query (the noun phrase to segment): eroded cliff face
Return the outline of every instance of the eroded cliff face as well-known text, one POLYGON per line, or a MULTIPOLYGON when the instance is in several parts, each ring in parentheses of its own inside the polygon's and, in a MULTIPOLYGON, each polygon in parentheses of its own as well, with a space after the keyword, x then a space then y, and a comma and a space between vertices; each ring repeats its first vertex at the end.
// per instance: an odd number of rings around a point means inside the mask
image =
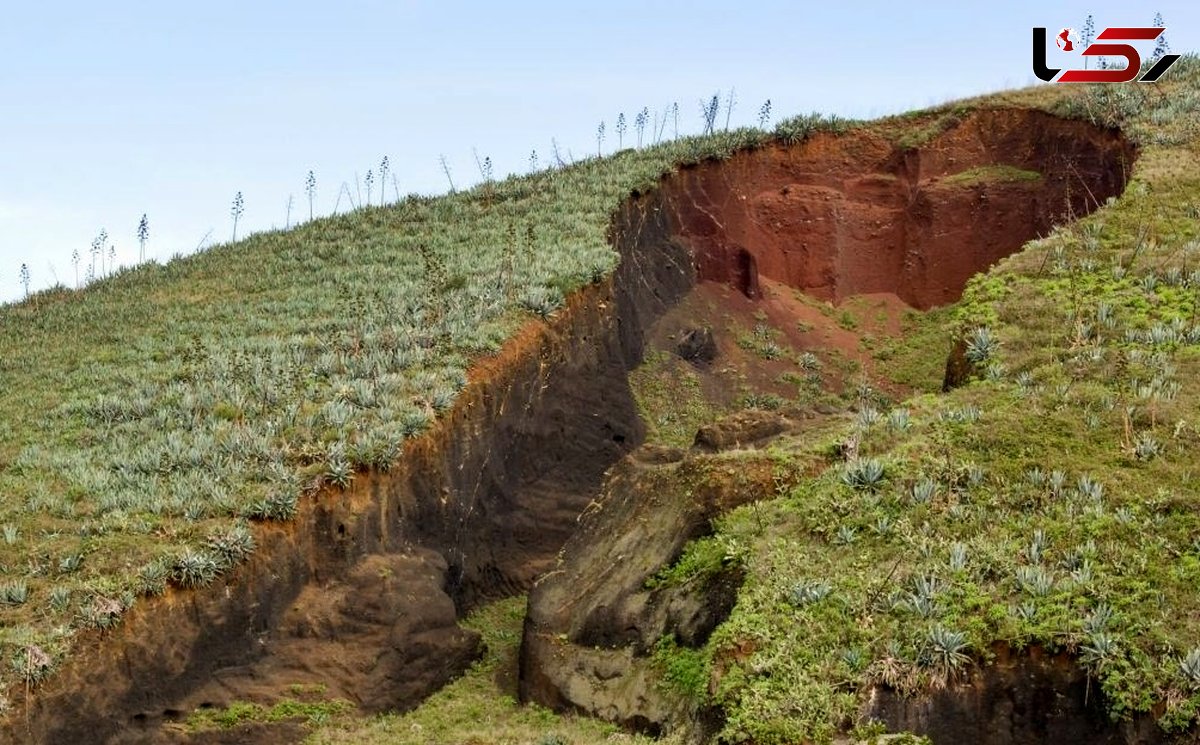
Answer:
POLYGON ((674 231, 695 253, 700 277, 733 283, 754 294, 754 272, 820 298, 835 301, 858 294, 891 293, 920 309, 957 301, 967 280, 1057 224, 1088 213, 1123 190, 1136 153, 1120 134, 1033 111, 998 110, 976 112, 917 147, 904 148, 874 131, 856 131, 840 137, 819 134, 794 147, 776 146, 736 155, 729 160, 682 170, 660 189, 661 206, 670 211, 674 231))
MULTIPOLYGON (((410 708, 463 669, 477 653, 477 637, 456 627, 455 618, 482 601, 527 590, 538 575, 563 569, 555 557, 602 486, 604 472, 641 441, 643 432, 626 379, 655 320, 703 279, 732 283, 753 297, 760 275, 831 300, 862 292, 893 292, 919 308, 954 300, 968 277, 1046 229, 1064 214, 1082 214, 1122 188, 1134 152, 1117 134, 1031 112, 987 111, 971 115, 918 148, 903 150, 878 134, 818 135, 796 146, 775 145, 681 170, 648 194, 633 196, 615 214, 609 237, 623 260, 612 278, 579 291, 549 322, 530 322, 496 357, 480 361, 451 413, 408 448, 389 472, 360 474, 347 491, 327 490, 304 502, 295 522, 259 526, 257 554, 219 586, 142 601, 115 631, 90 636, 50 682, 28 693, 13 690, 15 710, 0 733, 0 742, 158 742, 172 738, 161 726, 197 707, 247 699, 268 703, 281 685, 317 683, 369 710, 410 708), (1038 172, 1038 179, 1010 180, 997 166, 1038 172)), ((667 634, 702 640, 727 610, 727 602, 705 607, 706 597, 642 596, 639 581, 596 578, 595 596, 564 609, 530 608, 535 623, 566 628, 571 645, 593 643, 641 665, 654 638, 667 634), (634 617, 650 619, 634 633, 626 627, 634 617)), ((566 683, 551 645, 522 656, 529 698, 653 729, 675 717, 674 703, 629 704, 619 711, 583 699, 566 683)), ((762 488, 731 491, 690 512, 669 501, 660 505, 683 521, 667 546, 650 539, 629 541, 629 559, 651 574, 673 561, 684 538, 704 529, 712 509, 766 496, 762 488)), ((598 662, 580 662, 582 675, 602 674, 633 692, 626 701, 655 701, 648 678, 631 678, 607 656, 598 662)), ((603 531, 574 537, 562 561, 606 555, 615 536, 603 531)), ((711 589, 732 601, 736 576, 711 589)), ((687 459, 654 468, 688 468, 687 459)))
MULTIPOLYGON (((1065 220, 1090 212, 1123 189, 1136 153, 1120 135, 1033 111, 980 111, 931 137, 923 146, 905 149, 877 133, 861 131, 842 136, 818 135, 795 147, 774 146, 682 170, 618 214, 613 238, 623 254, 644 256, 642 225, 661 222, 652 235, 688 249, 698 280, 730 283, 752 299, 764 295, 764 278, 832 302, 863 293, 895 295, 912 307, 925 308, 958 300, 969 278, 1065 220)), ((771 471, 747 449, 797 428, 758 421, 729 424, 733 441, 715 449, 705 436, 687 453, 668 458, 654 448, 633 454, 614 470, 555 565, 531 590, 521 661, 521 696, 557 709, 580 711, 652 733, 683 727, 701 741, 711 734, 721 712, 698 709, 667 689, 651 658, 660 638, 695 648, 731 610, 740 576, 733 572, 685 589, 652 587, 646 582, 675 562, 686 540, 703 535, 720 510, 774 495, 771 471)), ((983 741, 999 743, 1041 742, 1044 736, 1094 735, 1096 742, 1138 742, 1155 727, 1119 727, 1098 717, 1098 695, 1078 701, 1086 676, 1064 664, 1018 653, 954 688, 924 699, 904 699, 882 688, 874 692, 869 714, 896 729, 932 734, 935 742, 983 741)))
POLYGON ((712 519, 744 503, 773 494, 778 465, 768 456, 737 451, 799 428, 799 424, 777 413, 749 412, 726 421, 722 447, 696 447, 687 452, 647 445, 613 467, 599 496, 581 517, 554 570, 540 578, 530 594, 520 659, 520 696, 559 710, 577 710, 655 735, 686 722, 711 720, 712 716, 664 687, 660 671, 650 661, 656 646, 663 637, 691 649, 702 647, 717 625, 729 617, 743 576, 736 566, 682 584, 650 585, 652 578, 676 561, 689 541, 712 533, 712 519))
POLYGON ((883 722, 893 731, 920 732, 936 743, 978 743, 982 745, 1040 745, 1044 743, 1084 743, 1100 745, 1138 745, 1168 742, 1195 742, 1194 737, 1184 734, 1169 738, 1151 717, 1143 716, 1131 721, 1115 722, 1108 716, 1103 696, 1089 683, 1087 673, 1073 657, 1064 653, 1052 654, 1038 647, 1017 651, 999 643, 992 649, 993 663, 975 670, 969 679, 922 697, 903 697, 882 686, 871 692, 864 715, 883 722))
POLYGON ((326 489, 305 502, 292 523, 259 525, 257 553, 220 585, 141 601, 113 632, 82 639, 79 650, 50 681, 30 692, 14 691, 16 714, 8 719, 0 741, 46 743, 171 741, 178 735, 162 727, 196 708, 246 700, 271 705, 291 685, 313 683, 370 711, 410 708, 464 669, 477 656, 477 636, 456 627, 457 616, 486 600, 524 591, 550 564, 599 486, 604 470, 643 438, 625 374, 641 350, 640 323, 674 300, 692 280, 690 264, 670 265, 671 247, 665 245, 652 273, 630 282, 631 262, 610 279, 577 292, 550 322, 531 322, 495 356, 476 365, 453 410, 425 435, 409 443, 399 461, 387 472, 359 473, 349 490, 326 489))

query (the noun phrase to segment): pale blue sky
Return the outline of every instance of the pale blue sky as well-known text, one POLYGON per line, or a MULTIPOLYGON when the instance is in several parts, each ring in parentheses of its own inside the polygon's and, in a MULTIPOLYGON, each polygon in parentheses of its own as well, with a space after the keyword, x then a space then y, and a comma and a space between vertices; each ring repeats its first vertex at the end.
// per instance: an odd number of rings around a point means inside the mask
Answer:
POLYGON ((289 194, 294 195, 293 220, 308 215, 303 178, 311 167, 318 178, 317 212, 331 212, 340 187, 389 156, 401 193, 444 191, 438 156, 445 153, 460 188, 478 180, 472 149, 493 159, 498 174, 526 169, 532 148, 547 162, 552 138, 578 156, 594 152, 596 124, 608 121, 607 149, 616 147, 614 123, 619 111, 630 119, 645 105, 656 111, 678 100, 686 132, 698 129, 698 99, 736 88, 735 124, 753 124, 762 101, 772 98, 775 118, 815 110, 860 118, 891 113, 972 94, 1034 82, 1030 70, 1030 27, 1080 26, 1090 11, 1099 26, 1149 25, 1155 10, 1163 12, 1173 52, 1200 48, 1200 4, 1088 2, 901 3, 897 2, 668 2, 613 0, 586 5, 557 2, 309 2, 147 2, 8 3, 0 21, 0 300, 20 296, 19 265, 28 262, 35 289, 57 279, 73 285, 72 249, 86 258, 92 238, 105 227, 124 263, 137 258, 135 230, 142 212, 151 220, 150 255, 163 259, 230 236, 230 202, 239 189, 246 197, 242 231, 284 225, 289 194))

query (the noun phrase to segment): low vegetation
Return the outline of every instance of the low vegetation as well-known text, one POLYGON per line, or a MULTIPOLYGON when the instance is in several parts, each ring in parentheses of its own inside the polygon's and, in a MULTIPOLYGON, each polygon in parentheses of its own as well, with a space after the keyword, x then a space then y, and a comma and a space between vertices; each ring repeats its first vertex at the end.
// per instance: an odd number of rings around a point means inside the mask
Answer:
MULTIPOLYGON (((1092 672, 1114 718, 1155 713, 1167 730, 1191 726, 1200 710, 1200 500, 1191 486, 1200 434, 1200 84, 1200 62, 1187 57, 1162 85, 1016 92, 880 124, 914 143, 975 106, 1030 105, 1126 129, 1144 148, 1128 192, 1087 219, 1046 237, 970 285, 953 318, 979 379, 947 396, 921 395, 900 406, 859 411, 853 459, 839 456, 843 433, 803 445, 828 462, 824 472, 719 522, 718 545, 739 547, 748 578, 732 615, 700 652, 661 646, 657 656, 678 688, 726 709, 725 740, 773 743, 828 739, 854 721, 865 692, 879 683, 913 693, 961 679, 1000 642, 1070 651, 1092 672)), ((720 131, 706 114, 707 136, 637 148, 500 181, 441 197, 417 197, 248 238, 183 259, 113 273, 77 291, 54 287, 0 312, 0 646, 4 684, 34 685, 54 672, 81 631, 112 628, 140 597, 213 583, 255 550, 253 521, 285 520, 322 487, 347 488, 364 468, 388 469, 407 445, 453 406, 474 360, 495 352, 520 325, 555 314, 571 291, 606 280, 617 260, 605 237, 612 212, 631 191, 648 189, 675 167, 766 143, 760 130, 720 131)), ((412 714, 349 724, 323 708, 317 742, 542 741, 599 741, 612 729, 519 706, 493 681, 520 634, 520 599, 493 606, 474 622, 489 640, 489 657, 412 714)), ((779 123, 775 136, 788 143, 857 124, 809 115, 779 123)), ((271 718, 274 711, 250 708, 224 714, 234 722, 271 718)), ((986 171, 961 178, 1032 179, 1036 174, 986 171)), ((755 347, 765 360, 784 351, 763 337, 755 347)), ((928 390, 929 369, 912 368, 913 386, 928 390)), ((678 439, 690 415, 662 431, 678 439)), ((686 555, 681 561, 702 567, 711 557, 686 555)), ((909 352, 895 348, 892 357, 911 367, 909 352)))
POLYGON ((492 603, 468 617, 462 624, 482 633, 486 655, 462 677, 429 698, 417 710, 401 715, 383 715, 369 721, 353 718, 332 721, 316 730, 308 740, 309 745, 418 745, 468 743, 515 745, 534 743, 545 745, 605 743, 650 743, 652 738, 623 734, 616 726, 591 719, 558 714, 534 705, 519 705, 515 699, 517 653, 520 642, 526 601, 523 596, 492 603))
MULTIPOLYGON (((301 501, 324 487, 345 488, 366 468, 388 469, 405 447, 453 406, 473 360, 495 352, 520 325, 555 314, 571 291, 606 279, 618 260, 606 237, 610 216, 632 190, 646 190, 677 166, 765 144, 771 135, 758 129, 716 130, 706 137, 686 137, 566 164, 497 182, 488 175, 476 189, 438 197, 411 196, 397 203, 311 221, 292 230, 263 233, 167 263, 94 273, 80 290, 53 287, 0 310, 0 553, 0 685, 42 680, 68 655, 77 632, 114 627, 139 597, 212 583, 254 550, 252 521, 291 519, 301 501)), ((840 121, 808 117, 780 122, 781 137, 846 126, 840 121)), ((104 234, 93 247, 92 265, 103 260, 104 234)), ((235 227, 244 202, 238 194, 230 208, 235 227)), ((310 201, 316 184, 310 175, 306 187, 310 201)))
MULTIPOLYGON (((1182 62, 1173 86, 1163 85, 1133 106, 1110 100, 1119 86, 1039 101, 1059 112, 1113 116, 1144 148, 1126 193, 1082 221, 1057 230, 970 283, 962 301, 951 311, 977 379, 947 395, 920 395, 903 404, 903 414, 883 410, 852 422, 855 453, 846 461, 843 433, 803 447, 826 458, 824 473, 788 487, 785 495, 727 515, 714 538, 693 545, 679 566, 705 565, 713 542, 744 545, 747 580, 731 617, 707 642, 704 661, 709 687, 698 696, 726 709, 725 740, 764 743, 829 740, 859 718, 866 695, 877 684, 915 694, 963 680, 1001 644, 1069 652, 1086 668, 1113 719, 1152 716, 1168 732, 1194 726, 1200 709, 1200 596, 1200 499, 1194 490, 1194 454, 1200 444, 1200 325, 1200 170, 1197 166, 1200 63, 1193 57, 1182 62)), ((901 342, 879 352, 883 366, 909 356, 901 342)), ((679 662, 695 676, 695 652, 679 662)), ((933 373, 914 371, 914 382, 933 373)))

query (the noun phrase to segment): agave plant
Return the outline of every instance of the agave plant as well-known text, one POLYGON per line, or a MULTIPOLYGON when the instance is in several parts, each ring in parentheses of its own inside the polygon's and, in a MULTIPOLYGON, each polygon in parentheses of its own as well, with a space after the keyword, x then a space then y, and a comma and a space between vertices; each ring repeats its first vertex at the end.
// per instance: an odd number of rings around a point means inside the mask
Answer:
POLYGON ((942 675, 948 678, 957 675, 961 668, 971 661, 967 653, 969 649, 965 633, 952 630, 938 624, 930 629, 926 635, 927 659, 928 663, 942 675))
POLYGON ((255 550, 256 544, 253 534, 245 525, 237 524, 227 530, 212 534, 206 539, 205 544, 208 550, 215 558, 219 566, 223 568, 231 567, 245 560, 255 550))
POLYGON ((804 579, 794 585, 789 595, 789 602, 796 607, 801 607, 819 602, 831 594, 833 588, 831 583, 825 580, 804 579))
POLYGON ((839 655, 840 660, 853 673, 858 673, 865 669, 867 662, 867 658, 861 649, 854 647, 843 649, 839 655))
POLYGON ((849 545, 854 543, 857 538, 856 530, 851 526, 847 525, 843 525, 839 527, 834 539, 835 545, 849 545))
POLYGON ((928 504, 935 496, 937 491, 937 487, 934 481, 926 477, 923 477, 909 487, 909 498, 915 504, 928 504))
POLYGON ((869 406, 864 406, 859 412, 856 418, 856 426, 863 431, 868 431, 880 422, 882 418, 881 413, 873 407, 869 406))
POLYGON ((1114 612, 1111 606, 1106 603, 1100 602, 1083 620, 1082 625, 1085 632, 1091 636, 1106 630, 1109 626, 1114 616, 1114 612))
POLYGON ((966 545, 959 542, 955 542, 951 546, 948 564, 950 570, 956 572, 961 571, 966 567, 968 559, 968 550, 966 545))
POLYGON ((166 591, 168 583, 172 576, 172 570, 170 564, 165 560, 160 558, 152 561, 142 567, 138 574, 137 588, 142 594, 151 596, 160 595, 166 591))
POLYGON ((1054 589, 1054 578, 1043 566, 1022 566, 1017 568, 1016 577, 1018 588, 1035 596, 1046 596, 1054 589))
POLYGON ((1083 663, 1097 671, 1104 669, 1117 655, 1119 651, 1119 643, 1115 637, 1102 630, 1089 635, 1088 642, 1081 647, 1082 653, 1080 658, 1083 663))
POLYGON ((857 459, 846 464, 840 475, 841 481, 848 486, 857 490, 873 490, 881 484, 885 476, 885 465, 880 461, 873 458, 857 459))
POLYGON ((27 602, 29 595, 29 591, 27 583, 22 580, 17 580, 4 583, 0 587, 0 605, 8 605, 12 606, 21 605, 27 602))
POLYGON ((910 415, 908 410, 904 408, 895 408, 888 413, 887 425, 890 430, 897 432, 906 432, 910 427, 910 415))
POLYGON ((1133 450, 1135 458, 1140 461, 1151 461, 1159 455, 1161 447, 1156 438, 1150 432, 1143 432, 1138 434, 1133 443, 1133 450))
POLYGON ((983 364, 993 357, 999 347, 999 343, 997 339, 988 327, 981 326, 975 328, 968 332, 965 339, 966 345, 965 354, 968 360, 978 365, 983 364))
POLYGON ((1188 685, 1193 689, 1200 688, 1200 648, 1192 648, 1179 662, 1179 669, 1188 685))
POLYGON ((221 572, 220 563, 213 555, 206 551, 187 549, 176 559, 171 578, 175 583, 184 588, 197 588, 207 586, 217 579, 221 572))
POLYGON ((348 488, 354 478, 354 468, 346 455, 346 445, 341 442, 336 442, 330 445, 326 457, 326 466, 324 475, 329 482, 343 489, 348 488))

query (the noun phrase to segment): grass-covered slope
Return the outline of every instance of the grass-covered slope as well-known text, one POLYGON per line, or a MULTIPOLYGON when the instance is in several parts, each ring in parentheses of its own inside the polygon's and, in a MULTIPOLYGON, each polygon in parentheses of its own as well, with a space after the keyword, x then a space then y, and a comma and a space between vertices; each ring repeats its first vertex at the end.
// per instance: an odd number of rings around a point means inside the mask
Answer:
MULTIPOLYGON (((987 378, 946 398, 911 401, 908 427, 889 428, 864 417, 860 464, 840 465, 767 505, 769 530, 738 512, 725 521, 721 540, 739 541, 749 577, 733 616, 704 652, 733 739, 820 736, 843 724, 862 682, 885 679, 917 687, 954 674, 997 639, 1081 649, 1121 713, 1168 701, 1171 722, 1191 719, 1200 682, 1200 604, 1191 593, 1200 559, 1195 549, 1190 461, 1197 438, 1195 303, 1200 169, 1197 165, 1197 63, 1189 58, 1161 85, 1087 91, 1047 86, 882 123, 915 143, 965 106, 1036 106, 1125 126, 1146 147, 1128 194, 1078 227, 1056 234, 973 285, 960 311, 964 330, 983 326, 997 343, 975 345, 987 378), (880 576, 894 567, 887 589, 878 591, 880 576)), ((675 166, 761 143, 765 133, 740 131, 659 145, 482 186, 466 193, 369 208, 101 280, 80 291, 53 289, 0 312, 0 683, 33 682, 52 673, 81 630, 110 627, 141 595, 210 583, 254 548, 247 520, 286 519, 322 484, 347 485, 361 467, 385 467, 453 401, 473 360, 494 350, 533 314, 552 314, 566 294, 611 272, 617 257, 605 241, 611 213, 633 189, 646 190, 675 166)), ((780 126, 784 139, 800 139, 819 122, 806 117, 780 126)))
MULTIPOLYGON (((618 258, 606 240, 611 215, 633 189, 648 189, 677 164, 722 156, 769 139, 762 131, 743 130, 661 144, 480 186, 469 192, 363 209, 284 232, 267 233, 162 265, 149 264, 93 283, 82 290, 52 289, 0 312, 0 684, 44 678, 63 659, 79 629, 112 627, 140 595, 207 584, 255 548, 248 520, 287 520, 303 496, 326 484, 346 486, 359 468, 389 466, 413 437, 453 404, 473 359, 494 352, 523 322, 555 312, 567 293, 609 274, 618 258)), ((819 121, 809 117, 780 125, 783 136, 800 138, 819 121)))
POLYGON ((723 560, 743 562, 748 576, 732 616, 712 637, 700 658, 709 686, 698 695, 720 703, 729 716, 722 737, 770 744, 825 739, 857 722, 873 684, 916 694, 964 679, 974 665, 987 662, 999 643, 1015 649, 1034 645, 1073 653, 1094 677, 1113 718, 1153 715, 1167 731, 1193 726, 1200 711, 1200 499, 1196 456, 1200 449, 1200 67, 1192 57, 1160 88, 1113 87, 1066 93, 1043 88, 998 97, 1122 125, 1143 148, 1127 192, 1084 220, 1061 229, 972 281, 955 314, 977 380, 944 396, 920 396, 888 412, 866 404, 842 435, 806 447, 827 457, 827 469, 753 509, 745 507, 722 520, 718 534, 695 545, 680 563, 702 565, 713 541, 724 547, 723 560), (843 461, 839 444, 857 438, 857 459, 843 461))

